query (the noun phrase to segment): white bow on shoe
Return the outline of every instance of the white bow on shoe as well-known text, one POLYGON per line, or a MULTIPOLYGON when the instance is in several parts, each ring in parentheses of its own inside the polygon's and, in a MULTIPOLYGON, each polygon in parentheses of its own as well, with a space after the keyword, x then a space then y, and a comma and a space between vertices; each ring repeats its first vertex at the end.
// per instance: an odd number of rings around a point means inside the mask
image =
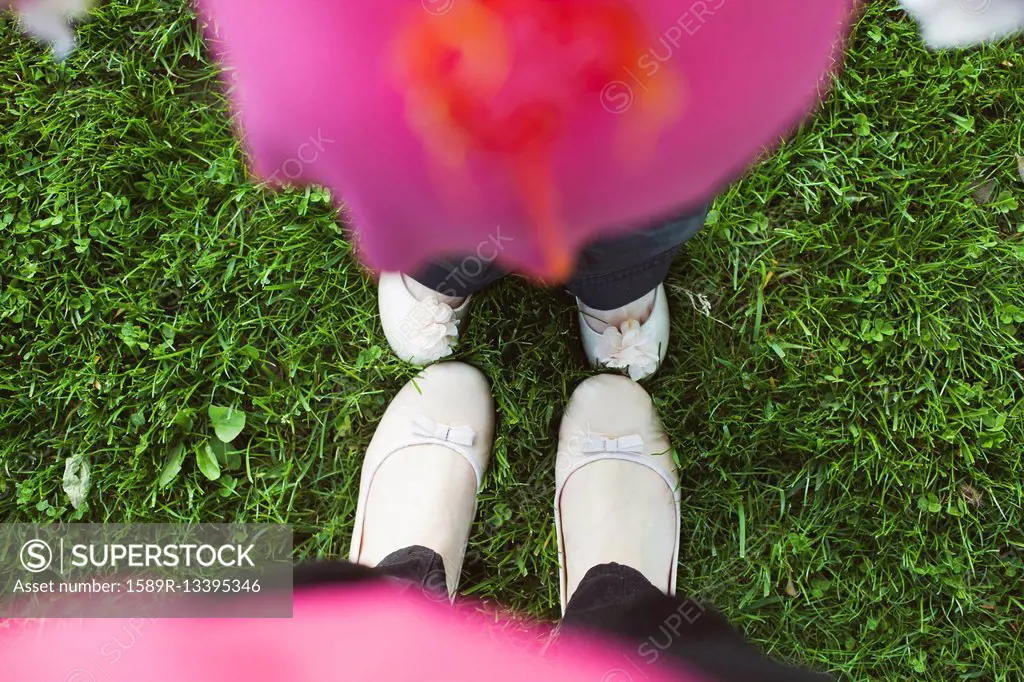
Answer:
POLYGON ((463 448, 470 447, 474 444, 475 432, 470 426, 452 426, 445 424, 440 424, 425 415, 420 414, 413 417, 414 433, 424 442, 433 442, 444 445, 456 445, 463 448))

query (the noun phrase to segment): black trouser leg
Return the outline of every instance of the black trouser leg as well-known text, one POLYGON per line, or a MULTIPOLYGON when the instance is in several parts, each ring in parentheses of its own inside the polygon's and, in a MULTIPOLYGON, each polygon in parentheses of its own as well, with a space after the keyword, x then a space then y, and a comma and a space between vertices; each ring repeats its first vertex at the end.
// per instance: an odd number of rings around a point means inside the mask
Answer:
POLYGON ((729 624, 721 614, 694 599, 683 600, 664 594, 635 569, 613 563, 594 567, 587 573, 569 602, 562 627, 618 639, 630 645, 620 670, 611 671, 616 682, 644 682, 644 665, 677 661, 703 672, 717 682, 820 682, 831 678, 804 670, 788 667, 765 658, 736 631, 729 624))
MULTIPOLYGON (((774 662, 764 657, 727 623, 722 615, 695 599, 682 600, 662 593, 634 569, 614 563, 594 567, 587 573, 568 603, 562 627, 622 642, 625 654, 618 669, 607 671, 606 682, 642 682, 646 679, 645 666, 677 662, 704 673, 715 682, 828 682, 829 677, 774 662)), ((390 578, 418 590, 433 601, 448 601, 443 559, 434 551, 418 545, 390 553, 375 569, 341 562, 300 565, 296 567, 294 584, 297 589, 324 584, 353 583, 390 578)))
POLYGON ((659 286, 666 278, 673 259, 685 243, 702 229, 707 213, 707 206, 697 211, 657 222, 645 228, 622 235, 592 242, 580 255, 575 273, 566 288, 587 306, 599 310, 613 310, 641 298, 659 286))
POLYGON ((416 272, 409 274, 413 279, 443 295, 462 298, 475 294, 505 276, 505 273, 492 262, 482 260, 473 255, 462 260, 449 260, 433 262, 416 272))
POLYGON ((422 546, 413 546, 398 550, 388 555, 378 563, 376 569, 385 576, 408 584, 423 591, 425 595, 433 599, 449 599, 445 569, 442 556, 430 549, 422 546))
MULTIPOLYGON (((656 222, 627 234, 594 241, 579 256, 575 273, 567 285, 567 289, 589 307, 600 310, 610 310, 621 307, 646 295, 665 280, 674 257, 686 242, 702 229, 707 213, 707 206, 700 210, 656 222)), ((446 296, 465 297, 478 292, 505 276, 504 272, 493 263, 474 256, 461 259, 437 261, 410 275, 414 280, 446 296)))

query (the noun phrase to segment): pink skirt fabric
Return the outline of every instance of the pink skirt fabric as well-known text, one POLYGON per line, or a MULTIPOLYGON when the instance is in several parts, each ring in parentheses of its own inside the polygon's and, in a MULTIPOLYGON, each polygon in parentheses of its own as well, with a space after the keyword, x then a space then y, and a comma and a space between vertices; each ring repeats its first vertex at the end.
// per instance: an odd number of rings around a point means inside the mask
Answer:
POLYGON ((497 258, 505 268, 561 280, 571 271, 574 254, 589 241, 705 202, 792 131, 817 103, 839 58, 855 0, 560 0, 198 0, 211 44, 228 70, 225 76, 256 175, 273 183, 316 183, 330 187, 347 213, 366 264, 376 269, 409 271, 432 258, 471 253, 497 229, 510 238, 497 258))
POLYGON ((451 682, 627 682, 632 679, 654 682, 703 682, 704 677, 636 662, 607 643, 583 640, 560 641, 557 657, 540 655, 538 643, 545 639, 540 631, 536 637, 508 637, 501 621, 476 610, 456 609, 386 586, 308 589, 296 594, 294 619, 262 620, 131 619, 18 621, 0 622, 0 657, 5 679, 26 682, 223 682, 234 680, 249 682, 396 682, 420 680, 451 682))

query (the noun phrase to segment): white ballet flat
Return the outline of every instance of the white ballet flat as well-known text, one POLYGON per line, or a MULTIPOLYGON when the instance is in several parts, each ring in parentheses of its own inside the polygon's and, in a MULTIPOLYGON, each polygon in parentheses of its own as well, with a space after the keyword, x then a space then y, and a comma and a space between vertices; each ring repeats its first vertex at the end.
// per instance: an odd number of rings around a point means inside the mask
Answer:
MULTIPOLYGON (((670 443, 649 396, 639 384, 620 375, 604 374, 586 380, 574 392, 561 423, 556 464, 556 485, 554 511, 560 572, 560 598, 563 615, 575 585, 569 586, 568 564, 575 559, 566 555, 566 528, 562 518, 566 510, 562 498, 566 485, 577 472, 597 462, 612 460, 636 465, 618 469, 614 478, 575 492, 573 497, 589 509, 607 509, 608 514, 618 515, 620 509, 608 508, 605 503, 613 490, 616 499, 649 499, 652 478, 648 475, 631 479, 630 475, 648 470, 653 471, 663 480, 668 489, 665 500, 673 500, 663 509, 654 505, 652 513, 672 515, 672 519, 660 518, 665 527, 674 528, 674 545, 664 547, 665 565, 653 569, 648 576, 652 583, 672 594, 676 589, 679 548, 681 498, 678 472, 672 455, 670 443), (630 485, 637 489, 637 493, 630 493, 630 485)), ((576 527, 569 529, 585 542, 603 535, 602 521, 597 516, 576 513, 576 527), (592 519, 592 525, 580 524, 578 518, 592 519)), ((628 562, 629 549, 625 549, 626 564, 637 568, 641 562, 628 562)), ((628 547, 637 540, 635 536, 623 539, 628 547)), ((584 571, 578 568, 577 577, 584 571)), ((663 548, 655 548, 655 555, 663 548)))
POLYGON ((455 309, 437 296, 429 295, 421 301, 411 293, 403 273, 385 272, 380 275, 378 294, 378 304, 382 326, 389 345, 398 357, 405 361, 418 366, 425 366, 451 355, 459 337, 459 327, 468 314, 471 296, 455 309))
POLYGON ((363 465, 349 561, 373 566, 391 552, 414 545, 426 546, 442 556, 446 571, 448 594, 455 596, 472 523, 476 512, 477 495, 491 456, 495 417, 488 381, 481 372, 468 365, 449 361, 428 367, 415 379, 406 384, 387 408, 369 445, 363 465), (375 503, 381 515, 366 520, 371 491, 376 494, 375 503), (462 461, 473 470, 470 478, 462 461), (371 535, 373 548, 367 552, 371 535), (475 485, 464 483, 471 478, 475 485))

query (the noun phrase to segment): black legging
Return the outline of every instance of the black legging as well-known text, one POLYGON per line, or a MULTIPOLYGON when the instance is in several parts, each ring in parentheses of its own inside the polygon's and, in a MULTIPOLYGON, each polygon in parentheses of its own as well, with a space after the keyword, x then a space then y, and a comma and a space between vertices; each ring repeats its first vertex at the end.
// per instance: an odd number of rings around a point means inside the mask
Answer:
MULTIPOLYGON (((682 600, 662 593, 639 572, 629 567, 613 563, 593 567, 583 578, 568 604, 561 628, 617 639, 630 646, 620 669, 610 670, 600 682, 644 682, 644 666, 658 662, 671 664, 673 660, 684 662, 688 668, 703 672, 713 682, 824 682, 830 677, 776 663, 764 657, 727 623, 722 615, 695 599, 682 600)), ((375 569, 344 563, 324 563, 296 567, 295 589, 321 584, 390 578, 406 582, 441 600, 447 599, 446 574, 441 556, 426 547, 414 546, 394 552, 383 559, 375 569)))

